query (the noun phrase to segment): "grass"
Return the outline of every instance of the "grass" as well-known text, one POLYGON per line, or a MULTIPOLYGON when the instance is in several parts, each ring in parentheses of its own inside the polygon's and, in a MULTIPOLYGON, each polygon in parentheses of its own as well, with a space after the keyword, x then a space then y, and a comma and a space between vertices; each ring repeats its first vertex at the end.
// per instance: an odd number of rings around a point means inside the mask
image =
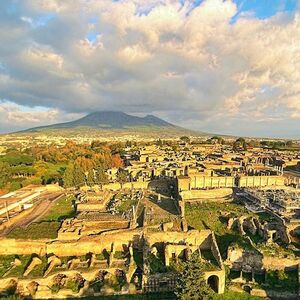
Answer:
POLYGON ((44 239, 56 239, 57 237, 57 233, 59 229, 60 225, 60 222, 56 221, 52 222, 46 222, 34 223, 25 228, 18 228, 14 230, 7 235, 7 238, 20 239, 27 239, 31 240, 44 239))
POLYGON ((284 245, 275 244, 275 243, 270 245, 262 244, 258 245, 259 250, 265 255, 276 256, 280 256, 284 255, 288 257, 290 256, 294 257, 295 254, 293 250, 289 249, 284 245))
POLYGON ((15 255, 10 255, 8 256, 0 256, 0 276, 3 277, 3 275, 7 272, 15 258, 17 258, 21 261, 21 265, 11 270, 7 275, 7 276, 12 277, 16 276, 17 277, 22 277, 23 274, 25 270, 31 259, 31 256, 29 255, 19 255, 21 256, 15 255))
POLYGON ((50 210, 47 215, 45 215, 42 219, 42 221, 48 221, 46 222, 53 221, 61 221, 65 219, 74 217, 76 213, 74 208, 72 204, 73 204, 74 197, 62 197, 54 203, 54 204, 50 210))
POLYGON ((47 257, 43 256, 45 257, 40 257, 41 261, 42 259, 42 264, 38 265, 29 273, 28 277, 31 278, 37 278, 42 277, 47 269, 48 262, 47 261, 47 257))
POLYGON ((129 195, 121 195, 121 197, 118 193, 117 198, 122 199, 120 203, 118 203, 117 208, 121 213, 128 211, 132 208, 133 205, 136 206, 138 202, 137 200, 133 200, 129 195))
POLYGON ((246 293, 241 293, 230 291, 228 291, 223 294, 215 294, 214 293, 213 300, 260 300, 265 299, 260 297, 254 296, 252 296, 246 293))
POLYGON ((117 259, 123 259, 124 258, 123 253, 122 251, 116 251, 114 254, 114 258, 117 259))
MULTIPOLYGON (((164 292, 160 293, 150 293, 146 294, 128 295, 112 295, 106 296, 88 297, 83 298, 86 300, 92 300, 96 299, 101 300, 175 300, 177 299, 175 295, 173 293, 169 292, 164 292)), ((74 299, 79 299, 77 298, 73 298, 74 299)), ((68 299, 72 299, 72 298, 68 298, 68 299)))
POLYGON ((284 291, 288 291, 297 293, 298 291, 298 274, 297 270, 285 271, 280 270, 280 271, 276 270, 276 271, 269 270, 266 275, 266 280, 265 282, 267 286, 271 287, 272 290, 284 291))
POLYGON ((131 209, 134 204, 136 206, 137 205, 137 201, 133 200, 130 199, 130 200, 123 201, 120 205, 117 206, 118 210, 122 213, 127 211, 131 209))
POLYGON ((15 255, 9 255, 7 256, 0 256, 0 277, 2 277, 7 271, 11 266, 12 263, 16 257, 15 255))
POLYGON ((56 239, 59 228, 62 220, 74 217, 76 213, 72 205, 73 197, 63 197, 56 201, 48 213, 42 218, 40 222, 32 223, 28 227, 15 229, 7 235, 8 238, 23 239, 30 239, 34 240, 41 239, 56 239))
POLYGON ((99 254, 96 254, 96 259, 101 261, 102 260, 107 260, 107 257, 106 256, 103 252, 99 254))
POLYGON ((248 214, 246 210, 243 206, 233 203, 224 203, 210 202, 212 203, 207 203, 187 204, 185 209, 187 222, 191 226, 199 230, 207 229, 211 229, 217 234, 222 235, 228 233, 227 224, 225 220, 222 220, 221 213, 229 213, 233 216, 239 216, 248 214))
POLYGON ((256 213, 256 215, 259 219, 260 222, 265 221, 269 222, 277 219, 274 218, 276 217, 273 217, 270 213, 266 212, 258 212, 260 213, 256 213))
POLYGON ((199 230, 208 229, 214 231, 221 254, 224 259, 226 258, 227 254, 227 250, 230 244, 235 243, 242 247, 246 249, 254 250, 247 239, 236 232, 232 230, 227 228, 227 223, 226 219, 222 217, 222 214, 227 213, 233 216, 240 216, 249 214, 244 207, 238 204, 234 203, 222 203, 210 202, 212 203, 207 203, 187 204, 185 209, 186 213, 186 217, 188 224, 194 228, 199 230))

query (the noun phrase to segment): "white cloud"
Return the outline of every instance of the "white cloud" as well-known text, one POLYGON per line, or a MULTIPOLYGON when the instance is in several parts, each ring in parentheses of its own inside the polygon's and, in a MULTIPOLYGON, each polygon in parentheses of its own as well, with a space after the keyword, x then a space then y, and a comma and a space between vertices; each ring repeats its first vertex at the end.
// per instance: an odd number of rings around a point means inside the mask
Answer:
MULTIPOLYGON (((300 42, 300 11, 293 15, 281 12, 271 18, 262 20, 255 18, 253 14, 244 13, 232 24, 231 19, 239 10, 232 0, 206 0, 194 8, 192 0, 186 0, 183 6, 176 0, 122 0, 118 1, 104 0, 63 0, 28 0, 16 3, 17 9, 9 14, 8 6, 12 5, 10 1, 4 0, 0 4, 0 40, 0 97, 20 105, 49 107, 49 111, 84 113, 95 110, 116 109, 136 113, 156 113, 172 121, 187 124, 194 128, 223 128, 215 123, 228 124, 228 132, 235 131, 240 121, 248 117, 252 121, 284 122, 290 118, 300 119, 300 42), (94 36, 93 41, 87 38, 90 33, 94 36)), ((40 123, 34 115, 28 114, 24 116, 28 123, 40 123)), ((9 115, 20 119, 23 111, 9 115)))

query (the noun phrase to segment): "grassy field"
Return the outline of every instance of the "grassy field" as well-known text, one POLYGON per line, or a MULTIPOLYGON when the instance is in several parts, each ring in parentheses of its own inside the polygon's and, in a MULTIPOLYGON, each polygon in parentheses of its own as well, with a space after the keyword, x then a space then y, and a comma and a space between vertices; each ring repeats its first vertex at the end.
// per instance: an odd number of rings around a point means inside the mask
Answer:
POLYGON ((122 213, 128 211, 133 207, 131 206, 136 206, 138 202, 136 200, 130 199, 128 199, 124 201, 117 206, 118 210, 122 213))
POLYGON ((59 228, 61 223, 57 221, 53 221, 55 222, 44 222, 34 223, 25 228, 18 228, 14 230, 7 235, 7 238, 22 239, 30 239, 34 240, 41 239, 53 239, 57 238, 57 232, 59 228))
POLYGON ((23 239, 34 239, 32 240, 41 239, 53 239, 57 238, 57 233, 59 228, 61 224, 61 221, 67 218, 71 218, 75 216, 75 211, 72 205, 73 197, 63 197, 55 202, 49 211, 39 222, 33 223, 26 227, 22 228, 18 228, 14 230, 7 235, 8 238, 23 239))
POLYGON ((46 222, 53 221, 60 221, 65 219, 74 217, 76 213, 74 208, 72 204, 74 199, 73 197, 63 197, 56 201, 48 213, 43 217, 42 221, 48 221, 46 222))
POLYGON ((246 293, 239 293, 231 291, 228 291, 223 294, 216 294, 213 296, 213 300, 260 300, 265 299, 260 297, 254 296, 252 296, 246 293))
POLYGON ((221 215, 225 213, 230 213, 230 216, 240 216, 249 214, 245 208, 241 205, 234 203, 223 203, 211 202, 209 203, 187 204, 185 209, 187 222, 192 227, 199 230, 208 229, 213 230, 216 236, 217 241, 222 257, 226 258, 228 248, 230 244, 235 243, 246 249, 254 249, 246 238, 240 235, 235 231, 231 230, 227 228, 227 223, 226 219, 221 215))
POLYGON ((233 203, 223 203, 211 202, 208 203, 187 204, 185 209, 186 215, 187 220, 189 225, 199 230, 205 229, 209 229, 213 230, 216 234, 220 235, 228 233, 227 225, 226 220, 222 218, 222 214, 229 213, 233 216, 240 216, 248 214, 246 210, 243 206, 233 203))
POLYGON ((29 255, 8 255, 6 256, 0 256, 0 277, 4 277, 3 276, 9 269, 12 263, 14 262, 15 258, 17 258, 21 261, 21 265, 16 267, 17 268, 11 269, 11 271, 6 275, 9 276, 14 276, 21 277, 23 274, 25 270, 31 259, 31 256, 29 255))

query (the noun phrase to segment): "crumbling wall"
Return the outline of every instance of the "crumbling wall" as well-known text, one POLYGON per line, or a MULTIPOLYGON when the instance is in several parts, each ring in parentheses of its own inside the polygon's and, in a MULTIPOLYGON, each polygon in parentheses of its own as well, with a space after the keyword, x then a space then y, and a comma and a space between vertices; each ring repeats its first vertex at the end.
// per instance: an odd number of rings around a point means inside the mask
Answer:
POLYGON ((33 253, 37 254, 40 256, 44 256, 47 252, 46 241, 44 240, 19 240, 2 238, 1 240, 0 238, 0 255, 9 255, 13 254, 26 255, 30 255, 33 253))
POLYGON ((273 186, 283 186, 285 183, 285 178, 282 176, 245 176, 241 175, 239 181, 239 186, 242 187, 254 187, 273 186))
POLYGON ((181 198, 188 201, 203 200, 203 201, 207 200, 212 201, 220 201, 220 199, 232 199, 232 196, 233 192, 232 188, 221 188, 219 189, 202 190, 198 190, 182 191, 180 194, 181 198))

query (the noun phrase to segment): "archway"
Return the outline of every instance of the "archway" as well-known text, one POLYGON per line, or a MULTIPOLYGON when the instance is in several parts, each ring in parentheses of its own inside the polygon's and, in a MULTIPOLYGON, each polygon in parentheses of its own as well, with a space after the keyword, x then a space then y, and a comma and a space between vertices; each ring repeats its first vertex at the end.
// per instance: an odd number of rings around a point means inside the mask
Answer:
POLYGON ((209 276, 207 282, 209 286, 213 289, 214 292, 218 293, 219 291, 219 277, 215 275, 211 275, 210 278, 209 276))

